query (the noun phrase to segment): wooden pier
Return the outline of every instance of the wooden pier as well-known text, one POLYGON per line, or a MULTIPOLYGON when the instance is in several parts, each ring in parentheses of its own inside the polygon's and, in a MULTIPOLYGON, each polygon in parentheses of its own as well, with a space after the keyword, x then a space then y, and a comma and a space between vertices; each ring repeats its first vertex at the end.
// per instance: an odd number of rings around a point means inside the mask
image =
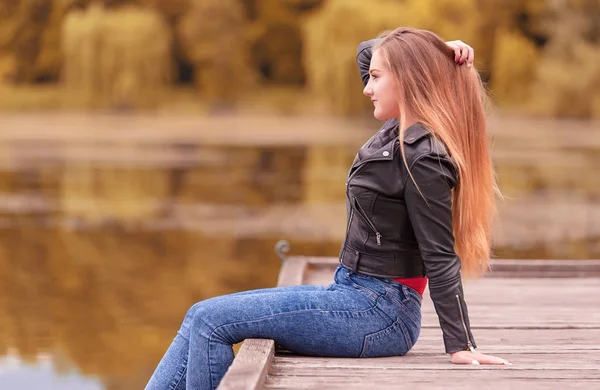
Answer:
MULTIPOLYGON (((463 390, 474 389, 548 390, 561 389, 600 389, 600 260, 495 260, 492 265, 492 271, 485 278, 465 281, 464 286, 474 335, 478 343, 480 352, 497 355, 514 362, 514 366, 452 365, 444 351, 441 332, 431 300, 426 292, 423 302, 423 318, 421 335, 415 346, 406 356, 368 359, 330 358, 298 356, 276 350, 273 340, 246 339, 218 390, 243 389, 425 389, 429 390, 455 388, 463 390)), ((330 284, 337 262, 337 258, 301 257, 290 257, 284 259, 277 286, 305 284, 330 284)))

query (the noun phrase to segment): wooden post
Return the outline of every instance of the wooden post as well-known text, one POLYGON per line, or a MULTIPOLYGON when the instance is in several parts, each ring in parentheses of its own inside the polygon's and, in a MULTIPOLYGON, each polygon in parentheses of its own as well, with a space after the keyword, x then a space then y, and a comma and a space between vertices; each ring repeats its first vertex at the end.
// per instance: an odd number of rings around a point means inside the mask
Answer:
POLYGON ((300 257, 294 256, 284 259, 283 262, 282 267, 280 271, 278 280, 277 287, 291 286, 302 285, 307 264, 307 257, 300 257))
POLYGON ((269 367, 274 354, 274 341, 265 339, 246 339, 243 343, 236 357, 218 386, 217 390, 261 390, 265 382, 269 367))

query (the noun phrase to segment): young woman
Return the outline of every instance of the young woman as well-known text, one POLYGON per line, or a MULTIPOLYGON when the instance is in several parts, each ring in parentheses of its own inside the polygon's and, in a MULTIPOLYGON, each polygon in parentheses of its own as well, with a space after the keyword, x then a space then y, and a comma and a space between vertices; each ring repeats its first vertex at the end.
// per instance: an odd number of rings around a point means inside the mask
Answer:
POLYGON ((359 44, 357 60, 366 95, 373 101, 375 118, 386 121, 382 128, 360 149, 351 167, 346 185, 348 222, 333 283, 328 286, 299 286, 256 290, 212 298, 193 305, 185 317, 179 331, 147 385, 146 390, 215 389, 234 358, 232 345, 249 338, 268 338, 296 354, 337 357, 379 357, 405 355, 418 340, 421 322, 421 299, 427 282, 443 333, 445 349, 452 363, 483 364, 511 364, 506 360, 476 352, 461 282, 461 272, 479 274, 485 271, 490 253, 490 226, 495 210, 496 187, 488 146, 484 108, 485 93, 477 72, 472 66, 473 50, 460 41, 445 43, 432 32, 407 28, 400 28, 379 38, 359 44))

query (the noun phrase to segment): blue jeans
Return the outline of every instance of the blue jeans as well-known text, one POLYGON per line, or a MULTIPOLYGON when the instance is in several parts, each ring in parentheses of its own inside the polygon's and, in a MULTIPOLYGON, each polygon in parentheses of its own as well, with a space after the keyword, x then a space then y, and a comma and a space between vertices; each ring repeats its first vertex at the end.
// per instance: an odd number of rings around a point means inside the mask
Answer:
POLYGON ((197 303, 190 308, 179 331, 146 386, 146 390, 215 389, 234 359, 232 345, 249 338, 273 339, 277 344, 293 353, 301 355, 339 357, 370 357, 397 356, 406 354, 416 342, 420 332, 421 316, 421 297, 416 291, 394 281, 357 274, 340 265, 335 271, 334 282, 328 286, 317 286, 305 285, 255 290, 216 297, 197 303))

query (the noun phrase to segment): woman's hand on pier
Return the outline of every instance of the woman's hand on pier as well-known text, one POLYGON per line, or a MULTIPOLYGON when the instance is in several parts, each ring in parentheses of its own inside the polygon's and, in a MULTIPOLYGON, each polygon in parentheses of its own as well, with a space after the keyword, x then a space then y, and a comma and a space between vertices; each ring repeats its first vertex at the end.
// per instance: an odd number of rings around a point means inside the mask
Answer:
POLYGON ((451 362, 455 364, 472 364, 477 365, 484 364, 507 365, 513 365, 513 363, 507 360, 497 357, 476 352, 466 351, 461 351, 450 354, 451 358, 451 362))

